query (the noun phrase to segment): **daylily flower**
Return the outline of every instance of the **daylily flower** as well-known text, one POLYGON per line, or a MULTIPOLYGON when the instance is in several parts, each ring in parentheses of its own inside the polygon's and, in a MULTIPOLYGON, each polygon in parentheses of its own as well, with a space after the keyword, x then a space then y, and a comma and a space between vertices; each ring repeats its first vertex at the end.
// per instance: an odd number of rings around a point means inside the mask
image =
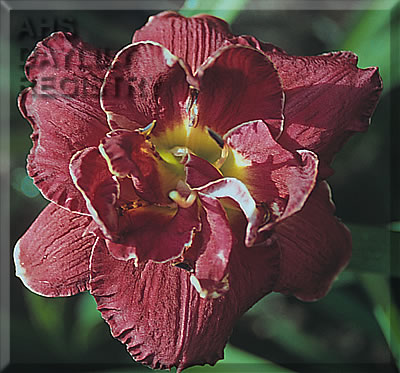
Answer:
POLYGON ((22 92, 19 98, 20 111, 33 127, 33 147, 28 158, 28 172, 45 197, 51 201, 16 245, 14 255, 17 274, 29 289, 44 296, 69 296, 88 289, 95 298, 102 316, 110 326, 112 335, 124 343, 134 359, 155 368, 184 368, 195 364, 214 363, 223 357, 223 350, 236 320, 260 298, 273 291, 290 294, 307 301, 319 299, 327 293, 333 280, 348 262, 351 255, 351 237, 349 231, 334 215, 334 207, 326 179, 332 172, 329 163, 351 134, 367 129, 382 87, 378 68, 358 69, 356 56, 349 52, 334 52, 312 57, 292 56, 272 45, 260 42, 252 36, 234 36, 224 21, 208 15, 185 18, 173 12, 165 12, 150 18, 149 22, 134 34, 132 43, 117 53, 113 59, 67 33, 56 32, 38 44, 26 62, 26 75, 34 85, 22 92))

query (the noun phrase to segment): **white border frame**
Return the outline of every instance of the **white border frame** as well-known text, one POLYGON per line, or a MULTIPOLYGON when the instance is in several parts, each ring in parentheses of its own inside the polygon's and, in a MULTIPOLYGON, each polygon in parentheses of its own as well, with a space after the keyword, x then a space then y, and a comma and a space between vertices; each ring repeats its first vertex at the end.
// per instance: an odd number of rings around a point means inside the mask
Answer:
MULTIPOLYGON (((1 177, 0 190, 0 261, 1 265, 0 280, 0 372, 10 364, 10 262, 11 258, 10 243, 10 108, 10 10, 161 10, 179 10, 180 1, 174 0, 115 0, 111 2, 107 0, 52 0, 0 0, 0 51, 0 79, 2 88, 0 92, 0 173, 1 177)), ((363 0, 250 0, 246 6, 246 10, 372 10, 394 10, 395 0, 381 0, 377 1, 363 0)), ((213 8, 214 0, 201 0, 204 10, 213 8)), ((193 3, 200 1, 194 0, 193 3)))

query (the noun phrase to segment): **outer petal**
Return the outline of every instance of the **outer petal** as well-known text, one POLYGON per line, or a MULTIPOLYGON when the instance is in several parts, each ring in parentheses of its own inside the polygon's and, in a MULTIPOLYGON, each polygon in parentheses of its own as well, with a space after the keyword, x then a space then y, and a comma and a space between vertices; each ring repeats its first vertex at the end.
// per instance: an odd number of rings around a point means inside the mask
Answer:
POLYGON ((16 275, 20 277, 26 287, 37 294, 50 297, 67 296, 86 290, 89 279, 89 256, 95 240, 94 236, 88 233, 87 229, 91 221, 89 217, 74 214, 54 204, 50 204, 46 207, 27 231, 16 244, 14 252, 14 260, 16 268, 16 275))
POLYGON ((293 214, 301 209, 314 187, 317 178, 318 166, 318 159, 314 153, 304 150, 299 151, 294 154, 284 148, 274 140, 266 124, 261 121, 255 121, 238 126, 224 136, 226 142, 232 150, 231 161, 222 168, 225 175, 237 177, 245 183, 254 199, 259 204, 264 203, 271 215, 271 221, 264 229, 271 228, 273 224, 293 214))
POLYGON ((126 260, 134 258, 137 261, 143 262, 148 260, 152 260, 158 262, 163 262, 171 260, 181 256, 191 245, 196 231, 200 230, 200 224, 198 214, 197 204, 194 204, 190 207, 186 208, 146 207, 134 209, 126 213, 120 221, 120 243, 116 243, 111 241, 107 241, 107 245, 111 254, 118 259, 126 260))
POLYGON ((91 147, 78 152, 72 157, 70 165, 70 172, 73 180, 77 188, 82 194, 87 204, 87 208, 105 236, 108 238, 117 239, 119 229, 117 208, 116 204, 120 193, 120 186, 117 180, 110 173, 106 162, 100 154, 97 148, 91 147))
POLYGON ((276 278, 278 264, 277 249, 271 247, 255 248, 246 255, 246 260, 240 260, 237 250, 230 261, 231 289, 226 295, 215 299, 202 299, 190 282, 190 273, 167 263, 159 264, 150 261, 136 268, 133 261, 117 261, 109 254, 101 240, 94 249, 91 259, 91 276, 90 287, 103 317, 109 324, 113 336, 126 344, 129 352, 136 360, 159 369, 177 366, 179 371, 186 367, 198 364, 213 364, 223 357, 223 349, 231 332, 233 324, 245 310, 270 291, 276 278))
POLYGON ((276 225, 275 230, 281 249, 280 276, 273 290, 287 294, 292 294, 301 300, 310 301, 319 299, 327 293, 333 280, 348 262, 351 256, 351 236, 348 230, 334 215, 334 205, 331 199, 329 185, 322 181, 311 195, 301 212, 276 225))
POLYGON ((246 45, 254 48, 264 52, 265 53, 269 52, 286 54, 286 52, 282 49, 270 43, 261 42, 253 36, 249 35, 239 35, 241 36, 236 36, 232 38, 228 41, 226 43, 228 46, 230 43, 237 44, 246 45))
POLYGON ((79 192, 74 186, 68 171, 69 161, 73 153, 85 147, 97 144, 107 131, 106 117, 99 104, 99 94, 104 75, 111 59, 100 50, 94 49, 68 34, 57 32, 39 43, 28 59, 25 68, 28 80, 35 83, 34 87, 24 90, 19 97, 19 107, 22 114, 29 121, 33 128, 32 140, 33 147, 28 158, 28 172, 45 197, 56 203, 73 211, 87 212, 84 201, 79 192))
POLYGON ((337 52, 308 57, 293 56, 271 49, 269 44, 255 43, 253 38, 243 37, 233 40, 245 45, 250 45, 264 51, 274 64, 281 78, 286 100, 284 111, 285 123, 284 132, 278 141, 289 149, 293 150, 305 148, 316 152, 324 163, 323 176, 329 175, 329 171, 326 167, 331 161, 334 155, 354 132, 365 131, 368 127, 382 88, 382 83, 377 67, 362 69, 357 68, 357 56, 350 52, 337 52))
POLYGON ((149 41, 130 45, 121 50, 116 56, 112 64, 112 68, 108 71, 102 89, 101 100, 102 106, 107 115, 109 123, 112 129, 122 128, 131 130, 146 126, 154 120, 158 122, 152 134, 157 134, 182 123, 185 112, 184 107, 190 87, 186 81, 186 69, 183 62, 161 45, 149 41))
POLYGON ((225 134, 228 130, 241 123, 257 119, 271 120, 275 122, 282 121, 283 99, 283 93, 279 76, 274 66, 266 56, 253 48, 232 45, 219 49, 198 71, 197 76, 199 80, 198 109, 198 121, 199 125, 211 128, 221 135, 225 134))
POLYGON ((219 48, 223 45, 224 41, 232 36, 228 24, 224 21, 218 18, 208 15, 198 15, 194 17, 187 18, 175 12, 167 11, 151 17, 145 26, 135 32, 132 42, 136 42, 149 40, 157 42, 163 45, 175 55, 184 60, 191 67, 193 74, 203 62, 219 48))

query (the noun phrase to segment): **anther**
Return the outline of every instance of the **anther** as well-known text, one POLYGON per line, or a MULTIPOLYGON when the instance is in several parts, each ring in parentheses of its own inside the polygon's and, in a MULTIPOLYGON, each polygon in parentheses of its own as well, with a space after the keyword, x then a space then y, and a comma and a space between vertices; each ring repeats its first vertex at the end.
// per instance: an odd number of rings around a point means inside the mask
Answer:
POLYGON ((149 204, 144 201, 140 200, 136 200, 134 201, 130 201, 118 206, 118 212, 119 216, 123 216, 127 211, 135 209, 142 207, 149 206, 147 205, 149 204))
POLYGON ((156 120, 153 120, 152 122, 145 127, 137 129, 138 132, 143 135, 147 138, 155 127, 156 125, 156 120))
POLYGON ((211 129, 207 127, 207 129, 208 133, 213 140, 217 143, 220 148, 223 148, 225 144, 225 143, 222 137, 217 133, 211 129))
POLYGON ((183 261, 175 264, 173 264, 174 266, 185 270, 189 272, 194 272, 194 271, 193 267, 187 262, 183 261))

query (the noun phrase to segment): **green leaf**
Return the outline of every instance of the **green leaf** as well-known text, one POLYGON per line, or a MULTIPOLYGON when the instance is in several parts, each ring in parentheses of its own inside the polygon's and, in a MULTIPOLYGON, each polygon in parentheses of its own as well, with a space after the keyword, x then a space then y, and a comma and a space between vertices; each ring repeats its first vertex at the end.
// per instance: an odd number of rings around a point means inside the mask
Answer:
POLYGON ((281 347, 290 354, 309 362, 318 364, 322 361, 333 361, 338 360, 337 355, 325 343, 321 343, 318 337, 312 334, 306 333, 295 317, 282 317, 281 310, 286 298, 283 294, 273 293, 261 300, 250 309, 244 317, 250 317, 257 321, 257 335, 262 338, 270 340, 281 347))
POLYGON ((225 358, 217 363, 214 367, 207 366, 201 367, 197 366, 184 370, 188 373, 204 373, 208 371, 215 373, 218 372, 242 373, 243 371, 250 370, 249 367, 251 367, 251 372, 276 373, 288 373, 292 371, 249 353, 234 347, 228 344, 224 350, 225 358))
POLYGON ((395 276, 400 277, 400 232, 396 232, 392 231, 386 227, 382 227, 358 225, 350 224, 349 227, 351 231, 353 240, 353 254, 349 265, 347 269, 358 272, 369 272, 395 276))
POLYGON ((395 221, 391 223, 390 226, 391 231, 396 232, 400 232, 400 221, 395 221))
MULTIPOLYGON (((291 373, 292 371, 249 353, 243 351, 228 344, 224 351, 225 359, 218 361, 214 367, 208 365, 191 367, 184 370, 185 373, 203 373, 207 372, 214 373, 242 373, 249 370, 255 373, 291 373)), ((131 373, 133 369, 115 369, 103 371, 103 373, 131 373)), ((143 368, 139 367, 135 367, 135 372, 150 372, 147 368, 143 368)), ((176 368, 170 371, 176 372, 176 368)))
MULTIPOLYGON (((374 274, 364 274, 359 277, 374 306, 373 310, 375 317, 390 348, 397 366, 400 370, 400 313, 394 301, 391 301, 390 289, 390 285, 387 278, 374 274)), ((391 358, 388 355, 388 360, 391 358)))
POLYGON ((376 0, 370 4, 370 10, 365 11, 357 24, 353 26, 352 31, 343 42, 341 45, 341 49, 353 51, 359 56, 359 67, 378 66, 383 80, 385 89, 388 90, 390 86, 397 86, 400 82, 400 71, 393 63, 395 60, 391 53, 398 53, 398 48, 390 46, 397 46, 400 40, 400 17, 398 17, 400 0, 391 0, 384 3, 389 9, 379 9, 379 5, 382 5, 381 0, 376 0), (390 69, 392 64, 393 70, 390 69))
POLYGON ((53 350, 53 351, 61 356, 67 347, 66 343, 67 335, 65 328, 64 319, 65 314, 66 298, 58 298, 52 299, 43 297, 33 293, 28 290, 24 290, 25 300, 34 325, 37 330, 39 336, 48 342, 48 344, 53 350))
POLYGON ((187 17, 193 16, 193 15, 205 13, 224 19, 226 22, 231 23, 236 19, 242 9, 244 9, 248 1, 249 0, 186 0, 180 11, 181 14, 187 17))
POLYGON ((74 339, 74 345, 77 350, 87 349, 90 343, 93 345, 102 341, 96 340, 95 342, 91 341, 92 333, 93 329, 102 322, 101 314, 97 309, 95 299, 88 292, 84 292, 76 296, 78 300, 77 309, 77 316, 73 328, 72 336, 74 339))

